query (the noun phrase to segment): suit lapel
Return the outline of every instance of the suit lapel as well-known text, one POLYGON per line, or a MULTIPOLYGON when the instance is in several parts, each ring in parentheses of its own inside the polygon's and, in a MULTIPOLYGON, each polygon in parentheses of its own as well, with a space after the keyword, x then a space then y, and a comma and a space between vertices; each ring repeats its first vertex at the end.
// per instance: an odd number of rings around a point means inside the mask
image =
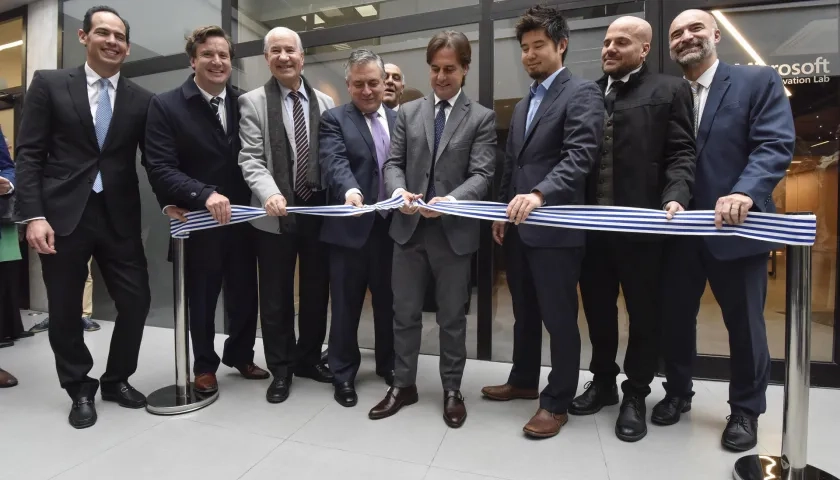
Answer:
POLYGON ((470 101, 466 96, 466 94, 462 91, 452 108, 448 119, 445 124, 444 129, 441 135, 440 142, 438 146, 435 162, 439 159, 442 152, 452 137, 453 134, 465 117, 470 108, 470 101))
POLYGON ((397 112, 394 111, 386 108, 385 110, 386 114, 386 117, 389 129, 389 134, 393 132, 393 129, 396 122, 397 116, 397 112))
POLYGON ((84 129, 88 133, 88 138, 98 150, 98 145, 91 112, 91 108, 87 90, 87 82, 84 67, 80 67, 72 72, 68 78, 68 89, 72 102, 84 129))
MULTIPOLYGON (((530 127, 526 133, 523 143, 523 148, 529 139, 545 112, 558 97, 561 92, 565 89, 565 83, 569 80, 570 76, 568 69, 563 69, 555 78, 548 90, 545 94, 531 122, 530 127)), ((527 107, 526 109, 526 120, 527 118, 527 107)))
POLYGON ((509 134, 514 136, 514 140, 517 141, 518 149, 516 152, 516 158, 519 158, 525 145, 525 128, 527 117, 527 112, 529 104, 528 98, 526 97, 519 102, 515 108, 513 117, 509 134))
POLYGON ((130 106, 133 96, 133 92, 129 85, 121 74, 119 79, 116 91, 116 97, 114 101, 114 107, 111 121, 102 150, 107 149, 114 139, 122 129, 118 126, 121 118, 128 118, 127 112, 130 106))
POLYGON ((714 76, 703 110, 703 114, 698 131, 696 142, 697 156, 698 158, 706 142, 715 116, 724 96, 730 85, 729 78, 729 67, 721 61, 714 76))
POLYGON ((423 103, 421 107, 422 113, 421 117, 425 119, 425 128, 430 154, 433 154, 434 150, 434 119, 435 115, 434 102, 434 95, 430 95, 423 103))
POLYGON ((372 158, 376 159, 377 157, 375 147, 370 130, 362 113, 351 102, 344 107, 347 109, 348 115, 350 117, 368 146, 371 152, 372 158))

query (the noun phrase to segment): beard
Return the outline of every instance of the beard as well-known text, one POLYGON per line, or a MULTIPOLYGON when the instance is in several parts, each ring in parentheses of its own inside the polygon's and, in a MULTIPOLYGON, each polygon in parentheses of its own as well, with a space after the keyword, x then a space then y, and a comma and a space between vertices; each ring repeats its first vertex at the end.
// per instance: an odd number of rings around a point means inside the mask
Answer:
POLYGON ((679 52, 675 52, 674 50, 670 50, 670 58, 682 66, 689 66, 697 64, 710 57, 715 51, 715 46, 711 38, 705 38, 707 39, 699 40, 695 39, 690 45, 682 46, 679 52), (684 54, 680 53, 692 47, 700 47, 700 50, 684 54))
POLYGON ((602 68, 603 72, 611 77, 615 80, 622 78, 634 70, 642 65, 642 60, 640 56, 631 62, 621 64, 616 67, 611 71, 607 71, 602 68))

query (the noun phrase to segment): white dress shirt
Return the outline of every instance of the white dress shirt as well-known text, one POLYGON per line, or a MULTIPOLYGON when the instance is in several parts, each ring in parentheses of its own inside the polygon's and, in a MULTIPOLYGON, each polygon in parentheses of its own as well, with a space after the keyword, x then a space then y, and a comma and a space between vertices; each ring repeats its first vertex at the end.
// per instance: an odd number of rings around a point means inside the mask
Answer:
POLYGON ((707 100, 710 88, 720 61, 716 60, 713 65, 706 70, 696 81, 701 87, 698 92, 699 100, 698 123, 702 122, 703 115, 705 104, 707 100))
MULTIPOLYGON (((386 115, 385 110, 384 104, 380 104, 379 108, 376 112, 380 115, 377 118, 378 122, 382 125, 383 129, 390 140, 390 133, 386 115)), ((350 188, 345 194, 345 199, 349 198, 349 196, 355 193, 364 198, 363 194, 361 192, 358 188, 350 188)), ((373 127, 371 120, 367 114, 363 114, 366 123, 370 131, 372 138, 373 136, 373 127)), ((373 159, 378 162, 378 159, 373 159)))
MULTIPOLYGON (((218 115, 222 124, 223 129, 227 134, 227 126, 226 103, 225 105, 226 97, 226 87, 218 96, 221 100, 218 109, 218 115)), ((208 103, 215 97, 201 88, 196 81, 196 85, 204 98, 208 103)))

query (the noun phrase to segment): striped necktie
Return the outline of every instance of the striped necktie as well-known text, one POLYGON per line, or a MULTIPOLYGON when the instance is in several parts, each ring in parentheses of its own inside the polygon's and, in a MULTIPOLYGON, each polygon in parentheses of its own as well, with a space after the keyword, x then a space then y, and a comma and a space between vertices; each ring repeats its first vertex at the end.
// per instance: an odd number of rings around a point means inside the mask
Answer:
POLYGON ((222 101, 221 97, 214 97, 210 100, 210 104, 213 109, 220 124, 226 133, 225 124, 222 120, 221 114, 219 110, 219 107, 222 101))
MULTIPOLYGON (((105 78, 101 78, 98 82, 100 86, 95 121, 95 131, 99 147, 101 152, 107 136, 112 117, 112 110, 109 92, 110 81, 105 78)), ((93 186, 93 191, 99 193, 103 191, 103 184, 101 171, 98 171, 93 186)))
POLYGON ((693 99, 693 107, 694 129, 695 138, 699 129, 700 118, 699 114, 700 108, 700 89, 703 87, 697 82, 691 82, 691 88, 693 99))
POLYGON ((294 132, 296 149, 297 161, 295 176, 295 191, 302 200, 307 201, 312 195, 312 191, 307 184, 307 176, 309 157, 309 143, 305 119, 301 99, 302 94, 298 92, 292 92, 289 94, 293 100, 293 110, 294 132))

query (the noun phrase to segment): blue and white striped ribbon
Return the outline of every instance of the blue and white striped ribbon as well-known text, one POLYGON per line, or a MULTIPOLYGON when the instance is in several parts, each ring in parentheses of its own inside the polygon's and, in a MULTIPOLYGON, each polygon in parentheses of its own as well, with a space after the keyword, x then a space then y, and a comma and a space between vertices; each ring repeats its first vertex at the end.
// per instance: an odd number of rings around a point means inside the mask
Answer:
MULTIPOLYGON (((534 209, 526 220, 524 224, 577 229, 635 233, 707 236, 736 236, 789 245, 813 245, 816 237, 816 215, 790 215, 750 212, 745 222, 740 225, 724 225, 720 230, 714 226, 714 211, 681 211, 668 221, 665 211, 626 207, 582 206, 550 206, 534 209)), ((492 221, 506 221, 507 205, 493 202, 475 201, 440 202, 430 206, 419 200, 415 203, 422 208, 446 214, 492 221)), ((400 208, 404 202, 400 196, 379 203, 358 208, 344 205, 313 207, 288 207, 287 212, 326 216, 351 216, 378 210, 391 210, 400 208)), ((220 226, 207 211, 187 212, 187 222, 170 220, 171 233, 174 238, 186 238, 191 231, 213 228, 220 226)), ((239 223, 267 216, 263 208, 240 206, 232 206, 231 223, 239 223)))

